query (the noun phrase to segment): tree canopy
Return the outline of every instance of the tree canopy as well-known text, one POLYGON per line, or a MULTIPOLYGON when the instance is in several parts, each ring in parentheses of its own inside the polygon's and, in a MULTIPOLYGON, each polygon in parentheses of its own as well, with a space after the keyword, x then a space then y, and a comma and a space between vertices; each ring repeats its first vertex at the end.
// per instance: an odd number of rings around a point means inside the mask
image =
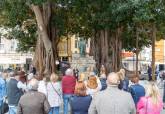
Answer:
MULTIPOLYGON (((92 49, 94 50, 93 53, 95 55, 95 59, 101 63, 99 64, 109 63, 109 59, 116 59, 115 56, 120 56, 121 49, 131 50, 136 48, 136 39, 138 36, 138 48, 141 49, 145 46, 148 46, 152 43, 153 29, 154 24, 156 28, 157 40, 164 38, 165 28, 165 4, 163 0, 94 0, 96 1, 90 0, 1 0, 0 15, 0 22, 2 27, 7 27, 13 29, 8 38, 14 38, 18 39, 19 43, 19 51, 27 51, 30 49, 34 50, 37 46, 40 35, 42 36, 43 42, 45 45, 45 37, 48 37, 47 44, 49 39, 53 44, 51 45, 56 46, 60 37, 69 35, 76 34, 85 38, 92 38, 94 44, 92 49), (37 20, 37 13, 41 13, 41 20, 37 20), (45 26, 40 27, 42 21, 43 21, 45 26), (118 55, 117 55, 113 52, 118 52, 118 55), (45 32, 45 34, 41 34, 41 32, 45 32), (44 28, 45 27, 44 31, 40 28, 44 28)), ((56 48, 53 47, 53 49, 56 53, 52 55, 57 56, 56 48)), ((119 61, 117 60, 111 60, 114 61, 119 61)), ((120 62, 120 58, 118 58, 120 62)), ((114 62, 112 66, 115 64, 114 62)), ((49 55, 49 53, 46 54, 49 55)))
MULTIPOLYGON (((115 30, 116 27, 120 26, 124 26, 125 30, 123 37, 124 48, 131 50, 130 49, 134 48, 135 36, 133 36, 135 33, 135 26, 140 26, 144 29, 150 22, 155 22, 158 28, 158 32, 159 38, 163 38, 164 30, 165 28, 163 19, 165 18, 164 11, 164 5, 162 0, 124 0, 126 1, 120 0, 106 0, 108 1, 97 0, 93 1, 89 0, 59 0, 53 1, 50 3, 55 4, 54 9, 53 16, 51 20, 51 23, 59 27, 59 36, 66 35, 69 33, 73 34, 77 34, 81 35, 85 37, 92 37, 92 33, 94 30, 105 29, 115 30)), ((36 36, 36 31, 38 30, 34 26, 36 25, 35 18, 34 14, 28 5, 31 4, 41 5, 48 1, 46 0, 2 0, 0 9, 1 19, 0 17, 1 26, 6 26, 13 29, 14 33, 12 36, 18 39, 20 42, 20 47, 19 45, 20 50, 27 50, 27 47, 35 45, 32 42, 36 42, 36 38, 31 36, 36 36), (24 33, 25 30, 22 29, 23 26, 28 27, 26 30, 26 33, 24 33), (16 26, 21 28, 18 31, 14 29, 16 26), (31 41, 29 41, 30 37, 31 37, 31 41), (27 33, 29 35, 24 35, 27 33), (16 31, 18 34, 15 34, 16 31), (28 39, 27 36, 30 36, 28 39), (18 35, 14 36, 13 35, 18 35)), ((139 42, 140 47, 146 46, 152 42, 148 39, 146 35, 146 30, 142 31, 142 28, 139 28, 141 33, 141 39, 139 42)))

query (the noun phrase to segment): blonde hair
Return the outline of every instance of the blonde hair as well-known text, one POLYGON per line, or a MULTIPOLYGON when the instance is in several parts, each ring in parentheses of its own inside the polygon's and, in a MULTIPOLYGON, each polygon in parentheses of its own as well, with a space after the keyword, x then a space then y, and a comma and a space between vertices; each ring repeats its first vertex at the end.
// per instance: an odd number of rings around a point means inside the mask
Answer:
POLYGON ((85 74, 83 73, 81 73, 79 79, 79 81, 84 81, 85 79, 85 74))
POLYGON ((118 75, 119 79, 119 80, 123 80, 124 78, 123 79, 123 74, 120 72, 115 73, 118 75))
POLYGON ((158 105, 158 104, 160 100, 160 94, 159 89, 155 83, 154 82, 150 82, 147 86, 146 91, 146 96, 151 97, 153 104, 158 105))
POLYGON ((76 84, 75 89, 75 93, 74 91, 75 95, 80 96, 86 96, 86 86, 85 85, 82 81, 78 81, 76 84))
POLYGON ((58 80, 58 75, 54 73, 52 73, 50 77, 50 81, 53 82, 59 81, 58 80))
POLYGON ((119 76, 120 80, 124 80, 125 76, 125 70, 124 69, 120 69, 119 73, 118 71, 117 74, 119 76))
POLYGON ((90 76, 87 82, 87 87, 89 87, 91 89, 96 89, 98 87, 97 78, 94 76, 90 76))

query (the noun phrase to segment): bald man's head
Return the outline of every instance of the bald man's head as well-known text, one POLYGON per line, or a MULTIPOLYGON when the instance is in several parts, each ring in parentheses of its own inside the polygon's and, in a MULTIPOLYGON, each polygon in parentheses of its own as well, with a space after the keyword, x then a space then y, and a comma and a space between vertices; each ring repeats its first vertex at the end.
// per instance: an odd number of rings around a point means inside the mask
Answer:
POLYGON ((107 78, 107 81, 109 85, 117 85, 121 82, 118 80, 120 80, 118 75, 116 75, 118 74, 113 72, 109 74, 107 78))
POLYGON ((29 83, 28 85, 31 87, 28 89, 37 90, 38 89, 38 85, 39 81, 37 79, 33 78, 32 78, 29 83))

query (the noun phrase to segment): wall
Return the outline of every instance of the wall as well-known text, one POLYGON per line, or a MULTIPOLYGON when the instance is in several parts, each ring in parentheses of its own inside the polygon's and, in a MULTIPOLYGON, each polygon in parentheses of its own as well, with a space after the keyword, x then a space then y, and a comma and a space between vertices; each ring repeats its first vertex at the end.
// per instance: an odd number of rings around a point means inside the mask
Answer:
POLYGON ((155 48, 155 57, 156 59, 155 58, 156 63, 164 63, 164 59, 165 55, 164 50, 164 40, 159 40, 161 41, 156 41, 155 48))

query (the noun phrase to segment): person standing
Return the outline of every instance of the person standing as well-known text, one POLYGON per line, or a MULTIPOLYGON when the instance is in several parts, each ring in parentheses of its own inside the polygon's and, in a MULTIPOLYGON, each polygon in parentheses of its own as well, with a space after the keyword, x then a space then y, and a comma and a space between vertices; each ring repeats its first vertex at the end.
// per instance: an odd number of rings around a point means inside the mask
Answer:
POLYGON ((90 76, 87 82, 84 83, 86 83, 87 91, 87 95, 95 96, 93 95, 98 92, 98 90, 99 92, 101 88, 99 86, 97 82, 97 80, 96 76, 90 76))
POLYGON ((48 100, 51 107, 49 114, 59 114, 60 105, 62 102, 62 97, 61 84, 58 80, 58 78, 57 74, 53 73, 52 73, 50 77, 50 82, 48 82, 47 87, 48 100))
POLYGON ((97 92, 101 90, 102 86, 100 80, 95 74, 94 72, 91 72, 89 78, 88 76, 88 80, 84 82, 87 88, 87 95, 91 95, 92 96, 97 92))
POLYGON ((18 103, 20 99, 20 98, 23 94, 23 92, 21 88, 18 88, 19 77, 18 72, 20 71, 15 71, 14 73, 9 76, 11 76, 9 82, 7 84, 7 94, 9 109, 9 114, 16 114, 17 110, 18 103))
POLYGON ((131 94, 135 104, 136 106, 141 97, 145 96, 145 88, 141 85, 139 83, 139 77, 136 75, 134 75, 131 81, 131 82, 134 84, 130 86, 129 91, 131 94))
POLYGON ((2 77, 2 73, 0 73, 0 114, 3 114, 3 102, 6 96, 6 82, 3 76, 2 77))
POLYGON ((68 105, 72 96, 74 95, 74 92, 76 83, 76 79, 73 75, 73 70, 71 69, 67 69, 65 73, 65 76, 62 77, 62 89, 63 95, 64 109, 64 114, 68 114, 69 109, 68 111, 68 105))
POLYGON ((147 70, 149 81, 153 80, 152 79, 152 70, 151 66, 148 66, 148 70, 147 70))
POLYGON ((101 87, 101 91, 106 89, 107 87, 107 79, 105 74, 102 74, 100 77, 101 87))
POLYGON ((107 85, 106 80, 107 82, 106 74, 106 70, 103 64, 100 71, 100 77, 101 87, 102 85, 101 90, 105 90, 107 87, 107 85))
POLYGON ((60 64, 60 70, 63 76, 65 75, 66 70, 70 68, 70 66, 69 62, 65 61, 61 61, 60 64))
POLYGON ((17 114, 48 114, 50 109, 50 106, 46 97, 44 94, 37 91, 39 81, 38 83, 37 79, 33 79, 35 78, 31 79, 28 85, 29 89, 29 91, 23 95, 20 99, 19 104, 18 102, 18 107, 17 114))
POLYGON ((90 105, 92 98, 91 96, 86 94, 86 88, 85 84, 81 81, 78 81, 75 88, 75 94, 71 100, 72 113, 75 114, 88 114, 88 109, 90 105))
POLYGON ((130 94, 130 93, 123 91, 119 89, 118 90, 119 79, 118 75, 115 73, 110 73, 107 78, 108 86, 106 90, 102 91, 97 93, 92 100, 91 104, 88 111, 88 114, 136 114, 136 111, 134 103, 132 98, 130 94))
POLYGON ((120 79, 120 83, 118 87, 119 87, 119 89, 123 90, 127 92, 128 92, 129 88, 128 85, 129 87, 129 80, 125 75, 125 70, 124 69, 120 69, 119 73, 118 71, 117 73, 120 79))
POLYGON ((163 95, 163 107, 165 110, 165 82, 164 82, 163 95))
POLYGON ((40 92, 46 95, 47 97, 47 86, 46 88, 47 84, 47 80, 46 77, 43 77, 42 80, 39 81, 38 88, 38 92, 40 92))
POLYGON ((162 100, 160 96, 159 88, 157 86, 154 82, 152 82, 148 84, 146 91, 146 93, 145 97, 141 97, 138 103, 137 104, 137 110, 138 114, 160 114, 163 108, 163 104, 162 100))

